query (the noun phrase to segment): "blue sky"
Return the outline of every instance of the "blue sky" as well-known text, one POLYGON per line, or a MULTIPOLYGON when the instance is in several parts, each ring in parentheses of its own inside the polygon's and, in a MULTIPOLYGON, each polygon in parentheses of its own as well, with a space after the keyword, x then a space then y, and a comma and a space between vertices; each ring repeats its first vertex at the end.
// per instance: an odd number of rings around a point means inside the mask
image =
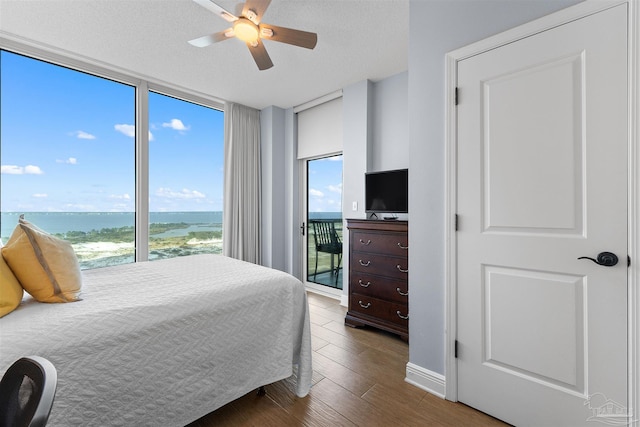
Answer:
MULTIPOLYGON (((5 212, 130 212, 135 210, 135 88, 122 84, 2 51, 0 59, 0 148, 1 182, 0 209, 5 212)), ((149 195, 150 211, 222 211, 223 155, 223 113, 218 111, 151 92, 149 98, 150 160, 149 195)))
MULTIPOLYGON (((11 53, 0 51, 0 212, 135 212, 135 88, 130 86, 11 53)), ((223 175, 224 117, 222 112, 155 93, 149 93, 149 204, 151 212, 174 211, 221 211, 223 207, 223 175)), ((309 163, 309 212, 341 212, 342 170, 342 155, 328 159, 315 160, 309 163)))
POLYGON ((309 212, 342 212, 342 168, 343 166, 342 155, 310 161, 308 164, 308 208, 309 212))

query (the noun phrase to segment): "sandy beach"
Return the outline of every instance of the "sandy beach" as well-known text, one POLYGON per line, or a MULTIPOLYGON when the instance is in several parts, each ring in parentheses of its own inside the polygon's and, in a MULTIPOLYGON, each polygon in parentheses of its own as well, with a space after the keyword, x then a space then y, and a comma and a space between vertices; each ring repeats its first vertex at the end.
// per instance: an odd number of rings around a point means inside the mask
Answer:
POLYGON ((81 260, 87 259, 87 260, 105 257, 132 254, 135 248, 133 242, 124 242, 120 243, 110 242, 89 242, 85 243, 71 244, 78 258, 81 260))

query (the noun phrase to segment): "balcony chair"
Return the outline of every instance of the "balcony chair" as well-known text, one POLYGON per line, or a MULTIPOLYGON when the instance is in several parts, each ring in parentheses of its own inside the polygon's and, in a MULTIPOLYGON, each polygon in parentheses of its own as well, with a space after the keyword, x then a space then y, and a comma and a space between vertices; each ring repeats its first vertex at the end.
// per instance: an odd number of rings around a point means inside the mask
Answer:
POLYGON ((316 252, 315 257, 315 266, 313 278, 314 282, 316 279, 318 264, 318 253, 322 252, 331 254, 331 270, 332 274, 335 274, 335 288, 337 285, 342 255, 342 243, 339 236, 336 231, 335 226, 335 220, 311 220, 308 222, 312 225, 314 233, 314 239, 316 252), (338 257, 338 263, 336 268, 334 258, 336 254, 338 257))

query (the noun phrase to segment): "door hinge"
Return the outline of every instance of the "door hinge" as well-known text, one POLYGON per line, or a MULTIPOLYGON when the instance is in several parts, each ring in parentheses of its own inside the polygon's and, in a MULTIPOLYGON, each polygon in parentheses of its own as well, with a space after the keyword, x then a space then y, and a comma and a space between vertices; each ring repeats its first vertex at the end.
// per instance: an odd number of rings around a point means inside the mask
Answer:
POLYGON ((459 227, 459 219, 458 214, 455 214, 454 217, 454 225, 455 231, 458 231, 459 227))
POLYGON ((454 91, 454 105, 456 105, 457 106, 459 102, 459 91, 457 86, 454 91))
POLYGON ((301 232, 301 235, 304 236, 305 236, 305 231, 306 227, 305 226, 305 222, 303 222, 300 228, 301 232))
POLYGON ((454 358, 458 359, 458 342, 456 339, 454 342, 454 358))

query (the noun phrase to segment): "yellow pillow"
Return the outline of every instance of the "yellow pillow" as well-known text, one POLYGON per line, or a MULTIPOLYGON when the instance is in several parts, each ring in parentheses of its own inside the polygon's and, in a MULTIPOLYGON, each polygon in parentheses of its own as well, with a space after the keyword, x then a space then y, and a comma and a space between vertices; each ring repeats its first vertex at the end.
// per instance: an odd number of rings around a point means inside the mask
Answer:
POLYGON ((2 249, 2 255, 24 289, 36 299, 41 302, 70 302, 79 300, 79 294, 81 287, 81 275, 78 261, 72 246, 67 242, 50 235, 24 219, 22 214, 18 224, 6 244, 2 249))
MULTIPOLYGON (((23 297, 23 289, 2 256, 0 256, 0 317, 7 315, 18 307, 23 297)), ((0 247, 2 246, 0 241, 0 247)))

